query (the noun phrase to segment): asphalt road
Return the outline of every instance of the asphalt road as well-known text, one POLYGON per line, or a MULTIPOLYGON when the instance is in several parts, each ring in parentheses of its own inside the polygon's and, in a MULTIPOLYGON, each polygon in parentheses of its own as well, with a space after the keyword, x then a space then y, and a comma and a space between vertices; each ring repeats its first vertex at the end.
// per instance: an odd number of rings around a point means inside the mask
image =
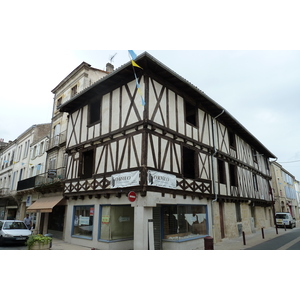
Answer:
POLYGON ((286 229, 290 231, 290 232, 267 241, 246 249, 247 250, 300 250, 300 228, 295 228, 293 229, 286 229))
POLYGON ((8 245, 0 246, 0 250, 27 250, 27 246, 20 244, 6 244, 8 245))

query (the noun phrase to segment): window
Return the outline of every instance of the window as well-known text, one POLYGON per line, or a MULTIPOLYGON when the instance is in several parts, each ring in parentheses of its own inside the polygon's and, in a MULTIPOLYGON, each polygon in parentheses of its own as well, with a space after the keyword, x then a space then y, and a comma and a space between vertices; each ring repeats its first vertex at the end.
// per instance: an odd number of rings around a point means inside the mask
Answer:
POLYGON ((19 177, 19 181, 21 181, 23 178, 22 179, 23 175, 23 169, 20 169, 19 177))
POLYGON ((54 129, 54 133, 53 142, 52 146, 58 146, 59 142, 60 130, 60 124, 56 124, 58 125, 55 125, 54 129))
POLYGON ((130 206, 101 206, 101 211, 100 215, 101 221, 100 235, 100 239, 109 241, 113 240, 126 239, 133 239, 134 233, 134 208, 130 206))
POLYGON ((32 159, 34 159, 37 155, 37 146, 34 146, 32 155, 32 159))
POLYGON ((73 221, 73 226, 72 235, 78 237, 87 238, 92 239, 93 229, 94 206, 74 206, 73 221))
POLYGON ((56 156, 49 159, 49 165, 48 169, 51 170, 56 169, 56 156))
POLYGON ((228 130, 229 140, 229 144, 231 148, 236 149, 236 143, 235 134, 233 132, 229 131, 228 130))
POLYGON ((252 148, 252 152, 253 160, 256 164, 257 162, 257 154, 256 150, 252 148))
POLYGON ((18 161, 20 161, 21 157, 22 150, 22 146, 21 144, 18 148, 18 161))
POLYGON ((37 165, 36 164, 36 168, 37 170, 36 175, 43 173, 42 172, 42 164, 41 163, 37 165))
POLYGON ((197 126, 197 108, 193 105, 186 101, 185 102, 185 114, 186 122, 194 126, 197 126))
POLYGON ((231 186, 236 186, 236 187, 238 186, 237 181, 237 167, 235 165, 231 164, 229 166, 230 183, 231 186))
POLYGON ((225 162, 219 159, 218 160, 218 177, 219 183, 226 184, 226 179, 225 166, 225 162))
POLYGON ((194 150, 186 147, 183 147, 183 168, 182 174, 183 172, 183 177, 193 179, 195 179, 196 175, 196 155, 194 150))
POLYGON ((24 157, 22 158, 26 158, 28 154, 29 150, 30 142, 30 140, 29 140, 25 142, 24 157))
POLYGON ((89 124, 94 124, 92 123, 100 122, 100 110, 101 102, 102 101, 98 100, 100 99, 92 101, 89 105, 89 124))
POLYGON ((77 85, 75 85, 75 86, 71 88, 71 97, 75 96, 77 93, 77 85))
POLYGON ((94 150, 90 150, 82 153, 81 165, 79 177, 82 178, 91 178, 93 174, 94 170, 94 150))
POLYGON ((168 205, 162 207, 163 214, 164 239, 173 240, 178 240, 192 238, 209 234, 208 233, 207 224, 207 217, 206 206, 202 205, 201 206, 193 205, 168 205))
POLYGON ((44 142, 41 142, 40 144, 40 148, 39 153, 41 156, 44 152, 44 142))
POLYGON ((258 187, 257 178, 256 174, 253 174, 253 182, 254 190, 257 191, 258 191, 258 187))

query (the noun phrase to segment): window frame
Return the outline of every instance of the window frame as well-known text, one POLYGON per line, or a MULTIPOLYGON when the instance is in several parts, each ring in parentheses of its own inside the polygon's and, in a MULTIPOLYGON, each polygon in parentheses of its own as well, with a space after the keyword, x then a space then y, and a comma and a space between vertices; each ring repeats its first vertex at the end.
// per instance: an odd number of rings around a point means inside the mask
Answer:
MULTIPOLYGON (((198 239, 202 238, 209 235, 209 229, 208 210, 208 206, 203 204, 204 205, 188 204, 174 204, 170 205, 162 205, 161 212, 162 235, 162 240, 166 242, 181 242, 198 239), (206 233, 201 233, 193 235, 195 236, 191 235, 194 233, 189 234, 189 231, 183 232, 178 232, 178 228, 176 233, 166 233, 165 222, 165 209, 168 208, 168 212, 170 212, 171 207, 176 208, 177 215, 178 217, 179 207, 184 208, 189 207, 190 211, 191 209, 199 207, 204 208, 205 214, 205 229, 206 233), (187 233, 189 235, 184 236, 183 233, 187 233), (169 239, 173 235, 174 238, 169 239), (167 239, 166 236, 170 236, 167 239), (177 233, 177 238, 176 236, 177 233)), ((179 218, 177 217, 177 223, 175 227, 179 227, 179 222, 181 222, 182 221, 178 221, 179 218)), ((192 231, 192 225, 190 225, 186 217, 185 218, 185 222, 188 223, 192 231)), ((185 212, 185 215, 190 213, 185 212)), ((187 226, 187 224, 182 224, 185 226, 187 226)))
POLYGON ((197 179, 198 175, 198 171, 197 154, 196 150, 191 148, 184 145, 182 147, 182 176, 187 179, 191 179, 193 180, 197 179), (193 175, 191 171, 192 168, 186 166, 191 165, 193 166, 193 175), (193 154, 193 155, 190 154, 194 153, 193 154), (189 168, 189 170, 186 169, 189 168))
POLYGON ((81 153, 80 151, 79 165, 78 172, 78 177, 81 179, 88 179, 93 177, 95 170, 95 152, 96 152, 94 148, 86 148, 88 149, 84 149, 81 153), (91 162, 88 164, 91 164, 91 168, 90 172, 86 175, 85 174, 85 154, 86 156, 88 152, 93 152, 91 162))
MULTIPOLYGON (((133 240, 134 238, 134 209, 130 204, 128 205, 124 204, 118 205, 104 204, 99 206, 99 216, 98 235, 98 241, 110 243, 115 242, 129 240, 133 240), (103 225, 102 224, 103 219, 102 218, 103 211, 104 207, 110 207, 110 209, 113 209, 117 207, 119 208, 122 207, 126 207, 132 209, 133 216, 132 223, 133 221, 132 227, 133 225, 132 232, 132 237, 126 237, 114 239, 106 239, 101 237, 101 229, 103 225)), ((110 219, 111 217, 111 211, 110 213, 110 219)))
POLYGON ((217 159, 218 175, 218 180, 220 184, 226 184, 226 170, 225 161, 221 160, 222 159, 217 159))
POLYGON ((77 84, 75 85, 71 88, 71 99, 73 97, 78 93, 77 90, 78 89, 77 84))
MULTIPOLYGON (((91 213, 91 208, 95 208, 95 206, 93 205, 74 205, 73 207, 72 222, 71 237, 85 239, 89 240, 93 240, 94 228, 95 221, 94 218, 94 213, 92 216, 93 217, 92 222, 92 231, 91 236, 78 235, 74 233, 75 225, 75 218, 76 208, 80 207, 81 208, 89 208, 91 213)), ((91 215, 89 216, 90 218, 91 216, 91 215)), ((89 221, 90 223, 90 220, 89 221)))
POLYGON ((236 135, 233 131, 229 130, 228 133, 228 137, 230 149, 231 148, 235 150, 236 150, 236 135))
POLYGON ((253 186, 255 191, 257 192, 259 190, 258 187, 257 175, 253 173, 252 175, 253 181, 253 186))
POLYGON ((186 123, 197 128, 198 128, 198 116, 197 112, 198 110, 197 106, 195 106, 186 100, 184 100, 184 107, 185 119, 186 123), (195 113, 190 113, 193 112, 195 113), (194 120, 191 120, 192 119, 194 120))
POLYGON ((230 186, 237 187, 238 187, 237 169, 237 166, 234 164, 229 164, 229 174, 230 182, 230 186))
POLYGON ((96 124, 101 123, 102 119, 101 117, 102 101, 102 95, 101 97, 97 96, 89 102, 88 107, 88 127, 92 126, 96 124), (94 112, 97 112, 97 116, 93 115, 96 113, 94 112))

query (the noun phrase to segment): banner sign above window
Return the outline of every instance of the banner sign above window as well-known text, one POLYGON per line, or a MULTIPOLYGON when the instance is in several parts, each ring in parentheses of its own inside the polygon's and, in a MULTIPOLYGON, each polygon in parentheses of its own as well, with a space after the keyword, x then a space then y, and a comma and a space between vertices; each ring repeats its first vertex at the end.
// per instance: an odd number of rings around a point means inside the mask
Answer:
POLYGON ((111 176, 111 188, 123 188, 133 186, 137 186, 139 185, 140 175, 139 177, 140 172, 138 171, 134 171, 132 172, 128 172, 117 174, 111 176))
POLYGON ((177 184, 176 180, 176 176, 174 175, 169 174, 155 171, 150 171, 149 169, 148 174, 148 185, 151 186, 163 187, 164 188, 176 189, 177 184))

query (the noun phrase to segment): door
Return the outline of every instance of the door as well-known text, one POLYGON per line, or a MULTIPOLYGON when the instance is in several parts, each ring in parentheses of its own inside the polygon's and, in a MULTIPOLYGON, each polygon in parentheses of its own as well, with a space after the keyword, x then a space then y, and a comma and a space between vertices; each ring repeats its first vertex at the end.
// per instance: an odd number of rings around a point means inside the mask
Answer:
POLYGON ((153 219, 154 237, 154 246, 155 250, 161 250, 162 248, 161 233, 162 229, 161 224, 162 224, 161 219, 161 207, 154 207, 153 210, 153 219))

